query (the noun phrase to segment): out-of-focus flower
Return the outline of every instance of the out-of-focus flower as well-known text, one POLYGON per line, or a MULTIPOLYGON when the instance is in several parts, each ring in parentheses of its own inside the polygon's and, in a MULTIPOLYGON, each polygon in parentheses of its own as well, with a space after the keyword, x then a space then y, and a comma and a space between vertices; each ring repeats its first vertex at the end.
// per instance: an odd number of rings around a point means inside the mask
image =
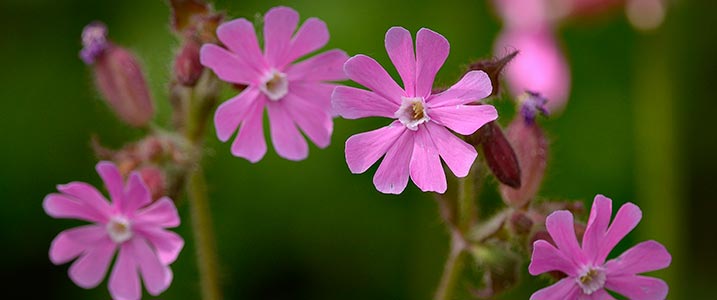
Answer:
POLYGON ((463 177, 467 175, 477 155, 475 148, 451 133, 448 129, 464 135, 472 134, 486 123, 497 119, 497 111, 491 105, 466 105, 491 95, 491 82, 484 71, 470 71, 458 82, 444 92, 433 94, 432 89, 435 76, 449 54, 449 43, 442 35, 425 28, 419 30, 416 36, 415 54, 411 35, 405 28, 393 27, 386 32, 385 47, 404 84, 402 89, 375 60, 365 55, 357 55, 348 60, 344 66, 345 73, 354 81, 366 87, 371 91, 343 86, 335 88, 332 98, 335 111, 344 118, 353 119, 376 116, 396 119, 390 125, 376 130, 355 135, 346 140, 346 161, 352 173, 363 173, 380 158, 385 155, 373 179, 376 189, 383 193, 399 194, 406 188, 409 176, 422 191, 446 192, 446 178, 441 162, 441 157, 456 176, 463 177))
POLYGON ((110 42, 107 39, 107 35, 108 31, 106 25, 98 21, 96 21, 89 24, 84 28, 81 36, 83 47, 79 54, 80 58, 88 65, 95 63, 97 57, 104 53, 105 50, 111 46, 110 42))
POLYGON ((658 28, 663 23, 666 13, 666 0, 628 0, 626 4, 626 13, 629 21, 635 28, 646 31, 658 28))
POLYGON ((212 44, 205 44, 200 51, 201 63, 215 72, 219 78, 230 83, 248 85, 239 95, 225 102, 217 109, 214 119, 218 139, 225 142, 230 139, 239 127, 239 131, 231 147, 232 154, 257 163, 267 151, 263 131, 263 113, 265 106, 268 111, 272 141, 279 156, 291 160, 302 160, 308 156, 308 146, 297 126, 320 148, 328 147, 333 127, 331 108, 331 94, 335 85, 327 82, 346 79, 341 67, 348 57, 343 51, 337 49, 328 51, 294 64, 292 62, 322 47, 328 42, 329 34, 324 22, 316 18, 307 19, 292 38, 299 20, 299 14, 289 7, 276 7, 269 10, 264 17, 264 53, 260 49, 252 22, 242 18, 222 24, 217 28, 217 36, 228 49, 212 44))
POLYGON ((640 209, 632 203, 622 205, 611 224, 612 200, 601 195, 597 195, 594 200, 586 230, 580 245, 575 237, 573 214, 567 211, 556 211, 546 218, 546 227, 556 246, 542 239, 534 242, 532 258, 529 267, 530 274, 535 275, 552 271, 560 271, 568 276, 551 286, 537 291, 531 296, 530 300, 599 299, 614 299, 605 289, 624 295, 630 299, 665 299, 669 289, 665 282, 657 278, 642 276, 637 274, 666 268, 670 265, 671 256, 663 245, 655 241, 645 241, 631 248, 618 257, 606 262, 606 258, 619 241, 627 235, 638 223, 642 216, 640 209))
POLYGON ((192 40, 187 40, 180 49, 174 60, 174 73, 179 83, 185 86, 194 86, 199 79, 204 69, 200 61, 199 51, 200 47, 198 43, 192 40))
POLYGON ((158 295, 168 288, 172 280, 172 273, 169 265, 175 261, 184 244, 183 239, 177 234, 165 229, 178 226, 180 221, 177 211, 171 199, 165 197, 153 203, 150 194, 139 173, 132 173, 125 184, 123 179, 116 166, 108 162, 99 162, 96 168, 110 195, 111 203, 95 188, 83 182, 73 182, 58 186, 59 193, 50 194, 44 199, 43 206, 46 213, 55 218, 79 219, 93 223, 61 232, 53 241, 49 251, 50 260, 55 264, 63 264, 76 258, 69 270, 69 277, 79 286, 85 288, 94 288, 103 280, 116 251, 118 255, 109 280, 109 291, 114 299, 141 299, 140 274, 144 286, 151 295, 158 295))

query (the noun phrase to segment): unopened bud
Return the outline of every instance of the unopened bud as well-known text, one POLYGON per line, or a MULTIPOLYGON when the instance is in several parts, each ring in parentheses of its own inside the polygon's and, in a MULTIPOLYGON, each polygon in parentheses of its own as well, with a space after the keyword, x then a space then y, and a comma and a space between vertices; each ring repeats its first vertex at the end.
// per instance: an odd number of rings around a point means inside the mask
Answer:
POLYGON ((491 298, 517 284, 520 279, 522 259, 519 255, 511 250, 509 245, 499 242, 492 242, 473 246, 470 250, 481 270, 483 270, 483 285, 480 289, 472 291, 475 296, 481 298, 491 298))
POLYGON ((477 61, 473 63, 469 66, 469 70, 480 70, 485 72, 489 76, 490 80, 493 85, 493 89, 490 96, 497 95, 500 91, 500 77, 505 67, 518 53, 518 51, 514 51, 501 58, 481 60, 477 61))
POLYGON ((94 64, 98 57, 104 53, 106 49, 110 47, 110 43, 107 39, 107 33, 108 31, 106 25, 99 21, 95 21, 84 27, 81 38, 83 47, 80 52, 79 55, 85 64, 90 65, 94 64))
POLYGON ((495 122, 489 122, 481 128, 480 135, 481 144, 486 162, 495 177, 502 183, 511 187, 518 188, 521 186, 521 169, 517 158, 512 146, 503 133, 499 125, 495 122))
POLYGON ((184 30, 191 25, 196 15, 206 14, 210 9, 209 5, 205 1, 199 0, 170 0, 169 2, 171 9, 171 23, 172 27, 175 31, 180 32, 184 30))
POLYGON ((511 142, 521 168, 521 186, 517 188, 506 185, 500 185, 500 192, 504 201, 509 205, 513 207, 520 208, 525 207, 536 195, 541 185, 547 164, 548 150, 548 143, 541 130, 537 124, 529 124, 527 119, 518 117, 509 126, 507 130, 507 138, 511 142))
POLYGON ((167 194, 166 181, 164 173, 158 167, 152 166, 142 167, 139 171, 139 173, 148 189, 149 189, 153 200, 156 200, 167 194))
POLYGON ((199 44, 189 39, 182 47, 176 57, 174 63, 174 73, 179 83, 185 86, 193 86, 196 84, 202 73, 203 67, 200 62, 199 50, 200 48, 199 44))
POLYGON ((530 217, 527 216, 524 212, 518 211, 514 211, 511 215, 509 221, 510 228, 515 234, 522 235, 526 235, 531 232, 534 224, 530 217))

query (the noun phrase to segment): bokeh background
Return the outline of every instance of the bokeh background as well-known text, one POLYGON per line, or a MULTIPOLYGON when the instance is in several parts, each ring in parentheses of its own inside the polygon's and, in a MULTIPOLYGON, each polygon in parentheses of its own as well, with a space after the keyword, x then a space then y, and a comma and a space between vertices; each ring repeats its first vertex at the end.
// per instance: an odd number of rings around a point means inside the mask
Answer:
MULTIPOLYGON (((624 249, 638 240, 653 239, 664 242, 674 255, 673 267, 655 274, 666 279, 671 287, 670 299, 707 299, 713 296, 716 265, 714 215, 717 210, 714 193, 717 145, 714 132, 717 31, 713 30, 716 1, 673 1, 664 24, 656 32, 638 32, 630 26, 620 9, 604 17, 567 23, 558 32, 571 66, 573 87, 567 108, 561 116, 542 121, 552 141, 550 163, 541 198, 589 201, 600 192, 620 203, 632 201, 644 208, 643 223, 619 246, 624 249)), ((350 135, 386 124, 385 120, 336 121, 331 147, 323 151, 312 146, 308 160, 299 163, 280 159, 272 150, 256 165, 230 156, 229 145, 210 138, 206 167, 227 299, 431 299, 447 252, 448 239, 431 195, 421 193, 412 184, 400 197, 378 194, 370 181, 376 167, 361 175, 351 175, 343 159, 343 143, 350 135)), ((142 135, 120 123, 102 101, 92 85, 89 71, 78 58, 80 29, 93 19, 106 22, 112 39, 134 51, 143 61, 159 111, 158 122, 166 124, 170 115, 166 90, 172 57, 178 43, 168 28, 169 13, 165 1, 1 0, 0 5, 0 197, 0 263, 3 292, 39 299, 109 299, 105 284, 91 291, 74 286, 66 275, 68 265, 54 267, 46 256, 51 239, 74 222, 52 219, 44 214, 40 201, 60 183, 78 180, 100 185, 89 140, 93 134, 115 148, 142 135)), ((223 0, 214 3, 234 17, 252 17, 278 4, 291 5, 305 17, 315 16, 327 21, 332 37, 328 47, 345 49, 349 54, 365 53, 390 66, 383 44, 385 30, 398 24, 414 32, 424 26, 444 34, 451 43, 451 53, 437 80, 447 85, 458 78, 471 59, 491 56, 493 41, 501 26, 488 2, 451 0, 273 1, 223 0)), ((160 299, 198 299, 198 282, 192 240, 186 224, 178 229, 188 243, 174 267, 176 281, 160 299)), ((525 299, 546 282, 530 278, 504 298, 525 299)), ((187 205, 180 205, 180 214, 187 216, 187 205)))

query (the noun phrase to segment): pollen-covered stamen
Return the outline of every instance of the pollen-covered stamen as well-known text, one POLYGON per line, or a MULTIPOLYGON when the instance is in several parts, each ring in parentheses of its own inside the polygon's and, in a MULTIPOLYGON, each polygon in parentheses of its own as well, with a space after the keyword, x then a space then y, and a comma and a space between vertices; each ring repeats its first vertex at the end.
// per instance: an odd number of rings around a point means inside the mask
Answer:
POLYGON ((270 100, 277 101, 284 97, 288 92, 288 82, 286 74, 280 72, 276 70, 271 70, 265 75, 259 88, 270 100))
POLYGON ((413 130, 417 130, 418 126, 419 125, 426 122, 430 120, 426 110, 425 103, 422 97, 418 97, 412 98, 402 97, 402 103, 398 110, 395 113, 395 117, 403 124, 409 129, 413 130))
POLYGON ((578 284, 583 290, 584 294, 589 295, 603 288, 606 280, 606 276, 604 270, 601 268, 595 267, 585 268, 585 271, 581 273, 581 275, 576 278, 578 284))
POLYGON ((120 216, 116 216, 111 218, 106 227, 108 233, 110 237, 114 242, 119 244, 124 242, 130 239, 133 234, 131 230, 131 225, 128 219, 120 216))

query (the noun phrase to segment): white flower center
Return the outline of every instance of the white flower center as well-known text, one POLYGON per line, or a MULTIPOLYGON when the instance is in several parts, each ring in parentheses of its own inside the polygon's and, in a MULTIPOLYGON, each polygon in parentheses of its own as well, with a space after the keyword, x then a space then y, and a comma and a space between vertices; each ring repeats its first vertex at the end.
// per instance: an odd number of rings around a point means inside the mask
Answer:
POLYGON ((577 283, 583 290, 584 294, 589 295, 603 288, 606 280, 606 276, 604 270, 598 267, 587 267, 576 279, 577 283))
POLYGON ((422 97, 418 97, 412 98, 402 97, 402 103, 398 110, 395 113, 395 117, 403 124, 409 129, 413 130, 417 130, 418 126, 419 125, 426 122, 430 120, 430 118, 427 113, 424 100, 422 97))
POLYGON ((115 243, 119 244, 124 242, 128 240, 132 237, 131 225, 128 219, 121 216, 114 216, 107 224, 106 229, 110 237, 115 243))
POLYGON ((286 74, 280 72, 277 70, 273 69, 265 75, 259 88, 270 100, 277 101, 284 97, 288 92, 288 82, 286 74))

